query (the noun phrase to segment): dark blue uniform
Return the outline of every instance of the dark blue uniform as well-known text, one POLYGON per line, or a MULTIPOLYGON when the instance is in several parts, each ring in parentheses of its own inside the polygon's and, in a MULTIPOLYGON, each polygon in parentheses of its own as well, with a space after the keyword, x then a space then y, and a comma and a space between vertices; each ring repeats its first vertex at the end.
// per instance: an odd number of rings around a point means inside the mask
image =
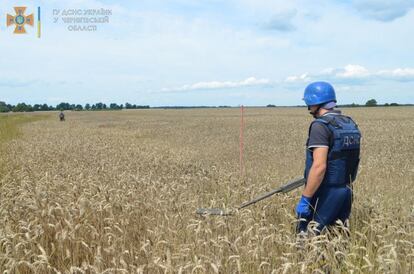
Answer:
MULTIPOLYGON (((313 153, 312 149, 316 147, 329 147, 327 163, 327 167, 324 178, 320 186, 312 198, 311 204, 312 208, 312 219, 319 224, 317 228, 320 231, 326 226, 334 224, 338 219, 345 223, 349 216, 351 211, 352 199, 352 190, 350 185, 356 178, 359 162, 360 146, 361 134, 356 124, 350 117, 342 115, 339 111, 331 111, 314 120, 311 125, 309 131, 309 136, 306 144, 307 148, 306 157, 305 178, 307 178, 313 162, 313 153)), ((309 222, 311 218, 306 221, 299 222, 299 231, 306 231, 309 222)))

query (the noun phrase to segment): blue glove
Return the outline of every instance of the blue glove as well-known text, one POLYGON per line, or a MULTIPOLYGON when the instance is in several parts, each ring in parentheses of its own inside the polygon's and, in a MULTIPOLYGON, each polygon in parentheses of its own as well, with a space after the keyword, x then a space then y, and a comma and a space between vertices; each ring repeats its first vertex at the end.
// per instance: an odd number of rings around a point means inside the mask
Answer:
POLYGON ((312 198, 307 197, 303 195, 302 196, 296 208, 296 212, 299 218, 309 218, 311 215, 311 211, 310 207, 312 198))

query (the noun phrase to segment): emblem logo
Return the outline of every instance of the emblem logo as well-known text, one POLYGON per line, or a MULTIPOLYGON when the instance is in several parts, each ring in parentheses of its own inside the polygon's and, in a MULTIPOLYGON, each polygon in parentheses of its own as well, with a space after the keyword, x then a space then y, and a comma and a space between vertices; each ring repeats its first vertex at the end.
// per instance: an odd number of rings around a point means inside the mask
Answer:
POLYGON ((26 32, 25 25, 29 25, 33 27, 34 23, 34 15, 32 14, 25 16, 26 7, 14 7, 14 8, 16 15, 12 16, 14 15, 7 14, 7 27, 14 25, 15 25, 15 28, 14 33, 17 34, 25 34, 26 32))

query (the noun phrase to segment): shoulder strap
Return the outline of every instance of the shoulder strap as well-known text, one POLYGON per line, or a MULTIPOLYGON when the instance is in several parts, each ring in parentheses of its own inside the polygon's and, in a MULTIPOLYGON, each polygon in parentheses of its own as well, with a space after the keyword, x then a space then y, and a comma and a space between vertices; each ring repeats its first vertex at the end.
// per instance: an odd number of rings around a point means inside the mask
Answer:
POLYGON ((317 117, 319 118, 315 120, 317 120, 321 119, 320 120, 324 121, 325 124, 329 124, 334 127, 337 128, 341 128, 341 127, 337 122, 335 119, 335 116, 329 115, 324 115, 326 116, 317 117))
POLYGON ((347 118, 351 121, 353 122, 353 124, 357 127, 355 128, 359 128, 357 123, 349 116, 343 115, 343 116, 347 118))

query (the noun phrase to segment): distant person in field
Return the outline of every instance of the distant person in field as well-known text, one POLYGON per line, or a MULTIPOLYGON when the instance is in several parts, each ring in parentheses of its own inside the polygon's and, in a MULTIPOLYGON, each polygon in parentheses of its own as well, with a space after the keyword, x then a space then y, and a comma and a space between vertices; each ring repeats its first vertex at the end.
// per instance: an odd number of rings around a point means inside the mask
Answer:
POLYGON ((298 232, 306 232, 310 221, 314 220, 317 224, 315 233, 319 234, 325 227, 335 224, 338 219, 346 226, 348 225, 352 202, 352 183, 356 177, 359 163, 361 134, 356 123, 348 116, 343 115, 340 110, 335 110, 337 100, 333 86, 326 82, 313 82, 306 87, 303 98, 311 115, 316 119, 310 124, 306 146, 306 161, 305 172, 306 184, 296 210, 297 215, 300 220, 298 226, 298 232))
POLYGON ((65 115, 62 110, 59 115, 60 122, 61 121, 65 121, 65 115))

